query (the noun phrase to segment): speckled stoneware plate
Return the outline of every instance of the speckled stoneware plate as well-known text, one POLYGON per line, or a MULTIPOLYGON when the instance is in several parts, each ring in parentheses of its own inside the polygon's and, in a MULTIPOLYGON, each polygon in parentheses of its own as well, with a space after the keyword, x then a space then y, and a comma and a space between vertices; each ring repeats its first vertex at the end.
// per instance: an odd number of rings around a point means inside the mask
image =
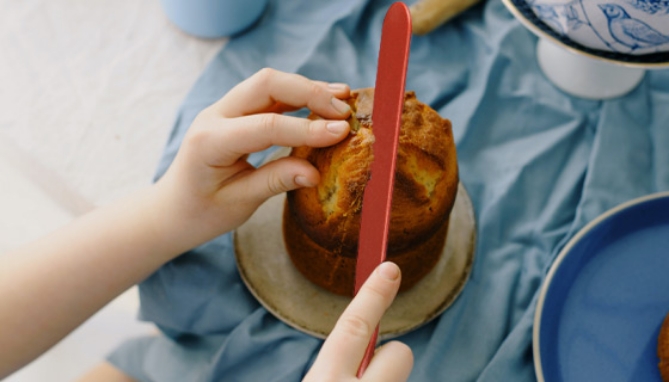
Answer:
MULTIPOLYGON (((247 222, 235 231, 234 238, 236 258, 241 277, 250 291, 266 309, 289 326, 316 337, 324 338, 329 334, 338 318, 350 301, 347 297, 335 295, 311 283, 294 267, 285 249, 282 230, 282 219, 285 195, 283 194, 271 198, 261 206, 247 222)), ((417 328, 438 316, 450 306, 463 289, 470 275, 474 259, 476 234, 475 217, 471 201, 464 187, 460 183, 454 207, 451 214, 447 240, 441 257, 433 270, 410 290, 400 293, 380 323, 380 338, 386 339, 401 335, 417 328)))

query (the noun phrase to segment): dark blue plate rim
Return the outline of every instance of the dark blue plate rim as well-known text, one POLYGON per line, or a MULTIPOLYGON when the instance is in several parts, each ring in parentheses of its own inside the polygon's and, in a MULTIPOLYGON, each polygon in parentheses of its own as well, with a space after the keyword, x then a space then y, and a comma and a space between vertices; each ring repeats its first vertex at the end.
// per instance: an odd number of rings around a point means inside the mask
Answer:
POLYGON ((660 192, 637 198, 621 204, 607 211, 596 218, 580 230, 565 246, 559 253, 550 268, 540 290, 538 299, 535 311, 533 327, 533 354, 536 377, 539 382, 546 382, 543 372, 541 358, 540 344, 541 322, 542 314, 546 301, 547 295, 554 277, 561 265, 571 252, 574 247, 588 234, 594 229, 607 220, 622 212, 648 202, 669 197, 669 191, 665 192, 660 192))

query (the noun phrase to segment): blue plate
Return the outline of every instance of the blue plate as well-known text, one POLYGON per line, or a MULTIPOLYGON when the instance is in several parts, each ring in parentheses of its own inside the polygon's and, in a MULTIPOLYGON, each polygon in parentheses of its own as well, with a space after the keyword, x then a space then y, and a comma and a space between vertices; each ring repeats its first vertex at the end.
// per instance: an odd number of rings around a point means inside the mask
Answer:
POLYGON ((657 339, 662 322, 669 309, 669 191, 633 200, 607 212, 586 226, 569 242, 556 259, 550 270, 540 293, 535 317, 533 339, 535 366, 538 380, 547 382, 566 381, 572 382, 587 381, 662 381, 657 368, 658 358, 656 353, 657 339))

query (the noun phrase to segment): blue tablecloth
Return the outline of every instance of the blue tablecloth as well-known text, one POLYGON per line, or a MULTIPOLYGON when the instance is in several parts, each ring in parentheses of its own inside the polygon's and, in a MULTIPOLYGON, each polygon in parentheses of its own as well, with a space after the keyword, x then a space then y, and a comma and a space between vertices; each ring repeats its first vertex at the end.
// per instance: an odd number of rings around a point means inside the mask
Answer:
MULTIPOLYGON (((446 312, 429 324, 400 338, 413 348, 416 359, 410 381, 535 381, 531 348, 532 321, 538 291, 552 260, 564 245, 581 227, 604 211, 626 200, 669 188, 669 70, 649 71, 640 86, 624 97, 602 102, 573 98, 556 89, 542 74, 535 59, 536 38, 516 21, 499 0, 487 0, 427 36, 413 37, 406 87, 453 122, 461 179, 473 199, 478 225, 477 253, 472 275, 462 294, 446 312)), ((197 248, 165 265, 140 285, 141 319, 155 322, 165 335, 127 342, 109 357, 111 361, 141 381, 299 381, 308 369, 322 342, 290 328, 263 309, 247 290, 237 272, 229 233, 197 248)), ((348 82, 353 88, 373 86, 383 16, 391 0, 272 1, 265 15, 254 28, 232 39, 203 73, 181 107, 156 176, 163 174, 177 151, 188 126, 199 111, 226 93, 229 89, 264 66, 299 73, 314 79, 348 82)), ((265 154, 254 154, 250 159, 259 164, 265 154)))

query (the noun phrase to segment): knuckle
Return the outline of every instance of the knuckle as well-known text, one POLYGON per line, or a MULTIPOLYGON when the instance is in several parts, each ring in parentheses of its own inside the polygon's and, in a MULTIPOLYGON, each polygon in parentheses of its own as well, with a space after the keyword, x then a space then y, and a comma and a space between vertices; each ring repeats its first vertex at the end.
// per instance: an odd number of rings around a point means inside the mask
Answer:
POLYGON ((277 71, 274 69, 267 67, 261 69, 253 75, 254 80, 258 82, 261 86, 266 84, 271 81, 272 77, 276 75, 277 71))
POLYGON ((328 100, 331 96, 331 94, 325 90, 322 86, 317 83, 313 81, 311 81, 309 90, 308 90, 310 95, 309 99, 312 100, 317 100, 327 96, 328 100))
POLYGON ((322 86, 315 82, 311 81, 308 91, 307 107, 312 110, 318 110, 329 107, 333 95, 327 90, 322 86))
POLYGON ((259 116, 259 123, 262 134, 266 136, 273 136, 276 127, 278 123, 279 115, 272 113, 266 113, 268 114, 263 114, 259 116))
POLYGON ((216 110, 214 104, 213 104, 206 107, 196 114, 195 121, 209 118, 211 116, 216 115, 216 110))
POLYGON ((271 173, 268 177, 267 187, 269 192, 274 195, 282 193, 290 190, 291 189, 290 185, 285 182, 282 177, 275 173, 271 173))
POLYGON ((184 140, 187 146, 197 147, 201 147, 209 138, 209 131, 205 129, 190 129, 186 135, 184 140))
POLYGON ((311 95, 314 96, 318 96, 324 93, 325 93, 323 87, 316 82, 314 81, 310 81, 310 86, 309 90, 311 95))
POLYGON ((209 139, 211 134, 211 127, 219 124, 221 120, 215 113, 215 111, 212 107, 208 107, 198 113, 192 123, 185 136, 184 140, 192 144, 201 144, 209 139))
POLYGON ((359 338, 364 338, 372 335, 372 326, 362 317, 358 315, 354 314, 350 314, 341 317, 339 325, 339 329, 343 334, 359 338))
POLYGON ((321 132, 325 130, 325 126, 326 121, 322 120, 304 120, 304 130, 306 134, 306 137, 311 137, 318 136, 321 132))

